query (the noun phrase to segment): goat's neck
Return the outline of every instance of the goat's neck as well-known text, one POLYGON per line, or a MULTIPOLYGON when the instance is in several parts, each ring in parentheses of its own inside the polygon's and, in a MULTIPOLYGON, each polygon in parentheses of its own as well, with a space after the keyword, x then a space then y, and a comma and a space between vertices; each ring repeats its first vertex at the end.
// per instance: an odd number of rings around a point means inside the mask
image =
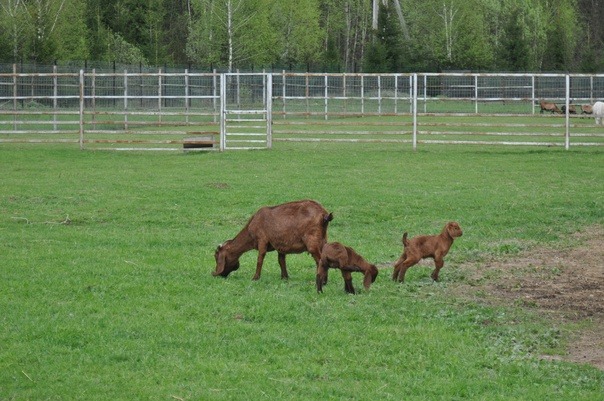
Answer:
POLYGON ((234 256, 238 259, 242 254, 254 248, 254 242, 248 231, 247 227, 237 234, 237 236, 230 242, 229 246, 230 250, 234 256))
POLYGON ((441 231, 440 237, 444 239, 449 245, 453 243, 454 239, 449 233, 446 227, 445 227, 442 232, 441 231))

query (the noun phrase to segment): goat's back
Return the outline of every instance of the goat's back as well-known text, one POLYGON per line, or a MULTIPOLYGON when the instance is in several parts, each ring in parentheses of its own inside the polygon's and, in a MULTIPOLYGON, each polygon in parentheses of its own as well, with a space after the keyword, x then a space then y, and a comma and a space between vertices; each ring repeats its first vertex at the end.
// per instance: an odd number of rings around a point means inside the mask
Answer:
POLYGON ((274 249, 287 253, 304 252, 309 242, 322 244, 326 241, 328 224, 332 217, 322 205, 315 201, 309 200, 303 200, 285 203, 280 205, 263 207, 254 214, 248 223, 247 230, 252 238, 269 242, 274 249))

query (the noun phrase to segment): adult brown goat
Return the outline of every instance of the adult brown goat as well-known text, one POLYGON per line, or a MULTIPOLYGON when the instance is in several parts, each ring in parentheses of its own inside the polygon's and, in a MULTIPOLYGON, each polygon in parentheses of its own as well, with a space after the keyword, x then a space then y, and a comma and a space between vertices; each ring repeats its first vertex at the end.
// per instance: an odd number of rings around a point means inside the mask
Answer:
POLYGON ((317 273, 316 280, 317 291, 322 293, 322 287, 327 281, 327 275, 329 267, 340 269, 343 277, 345 285, 344 289, 346 293, 356 294, 352 282, 351 272, 360 272, 364 273, 364 280, 363 282, 365 289, 369 289, 371 285, 375 280, 378 274, 378 270, 375 265, 369 263, 353 249, 338 242, 327 243, 322 247, 321 257, 317 273))
POLYGON ((540 113, 543 113, 544 111, 548 111, 552 113, 556 113, 560 114, 562 113, 561 111, 555 103, 550 102, 540 101, 540 113))
POLYGON ((318 269, 322 247, 327 241, 327 231, 328 223, 333 219, 333 215, 329 213, 318 202, 311 200, 301 200, 270 207, 263 207, 256 212, 236 237, 219 245, 215 252, 216 268, 212 275, 225 277, 239 268, 239 259, 242 254, 253 249, 258 250, 258 254, 256 270, 253 280, 258 280, 260 277, 264 258, 266 253, 274 250, 278 251, 278 259, 281 270, 281 277, 286 280, 289 276, 286 267, 286 254, 309 252, 314 259, 318 269))

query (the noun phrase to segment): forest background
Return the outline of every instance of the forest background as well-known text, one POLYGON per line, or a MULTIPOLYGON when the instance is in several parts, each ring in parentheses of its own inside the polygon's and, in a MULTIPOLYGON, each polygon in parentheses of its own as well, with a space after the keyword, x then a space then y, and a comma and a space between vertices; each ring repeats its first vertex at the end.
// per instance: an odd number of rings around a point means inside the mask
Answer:
POLYGON ((604 70, 604 6, 600 0, 180 0, 0 0, 0 63, 48 64, 89 60, 153 66, 234 69, 277 69, 334 72, 409 72, 457 70, 488 71, 551 71, 596 72, 604 70))

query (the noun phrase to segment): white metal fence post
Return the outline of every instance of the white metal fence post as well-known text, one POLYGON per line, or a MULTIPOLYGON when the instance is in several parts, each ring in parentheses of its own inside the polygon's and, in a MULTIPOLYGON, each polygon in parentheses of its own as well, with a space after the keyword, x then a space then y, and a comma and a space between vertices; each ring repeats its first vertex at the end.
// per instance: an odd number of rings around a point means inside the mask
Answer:
POLYGON ((56 131, 57 129, 57 120, 58 100, 57 102, 58 94, 58 83, 57 68, 56 64, 54 65, 53 66, 53 112, 53 130, 56 131))
POLYGON ((13 63, 13 70, 12 74, 13 82, 13 110, 14 114, 13 119, 13 130, 16 131, 17 129, 17 110, 18 100, 17 102, 18 96, 18 90, 17 69, 17 65, 13 63))
POLYGON ((417 73, 413 73, 413 90, 412 103, 413 125, 412 134, 413 138, 412 143, 413 141, 413 150, 415 151, 417 147, 417 108, 418 82, 417 73))
POLYGON ((266 109, 267 139, 267 148, 270 149, 272 148, 272 74, 265 74, 266 80, 265 78, 266 91, 265 89, 266 97, 266 101, 265 105, 266 109))
POLYGON ((226 87, 226 74, 222 73, 220 75, 220 151, 224 151, 226 147, 226 94, 227 96, 226 87))
POLYGON ((84 150, 84 81, 84 72, 81 68, 79 76, 79 142, 80 150, 84 150))
POLYGON ((189 95, 190 91, 189 76, 189 70, 185 69, 184 75, 185 95, 185 121, 188 125, 189 121, 190 102, 189 95))
POLYGON ((124 70, 123 82, 124 86, 123 98, 124 106, 124 129, 128 131, 128 75, 127 70, 124 70))
POLYGON ((93 130, 96 130, 96 112, 95 114, 96 108, 96 69, 92 69, 91 86, 91 102, 89 103, 91 107, 93 112, 92 114, 92 118, 93 130))
POLYGON ((565 149, 568 150, 570 146, 570 126, 569 128, 570 122, 569 114, 570 84, 570 76, 567 74, 565 77, 565 83, 566 87, 565 96, 565 149))
POLYGON ((286 74, 285 70, 282 70, 282 118, 285 119, 286 117, 285 110, 286 112, 286 74))
POLYGON ((160 125, 162 121, 162 94, 163 96, 162 89, 162 70, 163 69, 159 68, 158 73, 158 121, 160 125))
POLYGON ((535 75, 531 75, 531 114, 535 115, 535 100, 536 102, 535 95, 535 75))
POLYGON ((478 114, 478 99, 479 95, 478 82, 478 75, 476 74, 474 74, 474 89, 475 107, 475 114, 478 114))
POLYGON ((328 120, 328 76, 327 73, 324 77, 324 120, 328 120))

